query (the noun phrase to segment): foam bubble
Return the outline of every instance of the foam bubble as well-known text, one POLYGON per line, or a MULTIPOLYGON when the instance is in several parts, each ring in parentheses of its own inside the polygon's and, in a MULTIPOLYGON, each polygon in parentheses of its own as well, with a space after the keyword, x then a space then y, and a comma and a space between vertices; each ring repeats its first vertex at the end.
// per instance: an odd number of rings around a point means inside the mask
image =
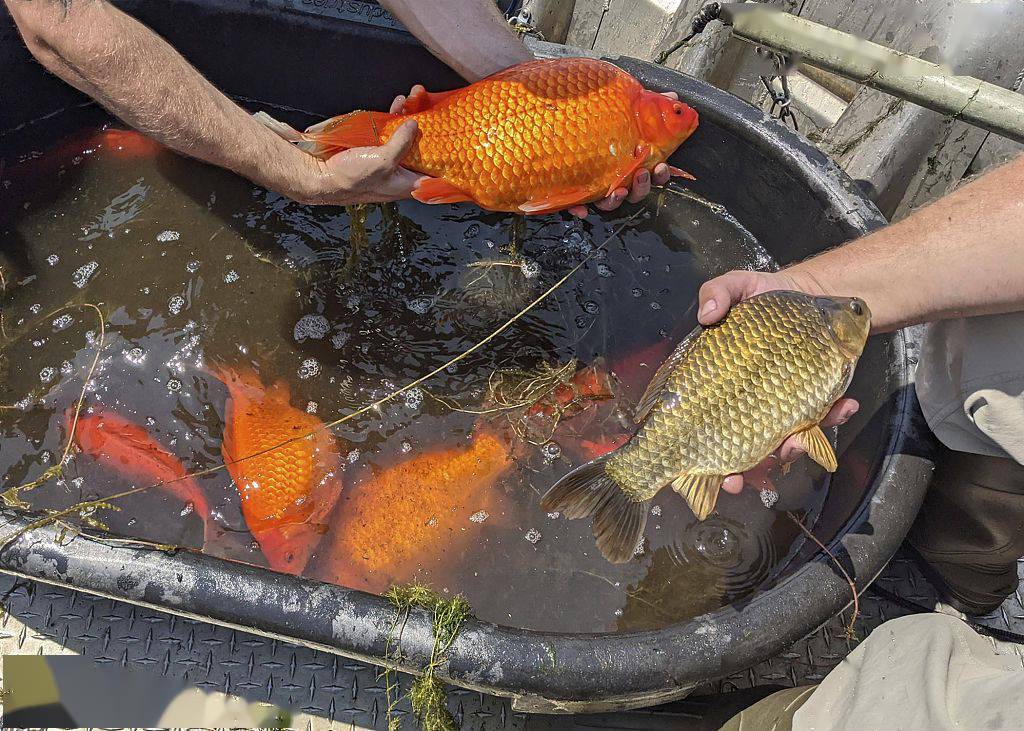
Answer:
POLYGON ((229 284, 238 281, 240 275, 233 269, 224 275, 224 282, 229 284))
POLYGON ((470 516, 469 521, 476 523, 483 523, 490 515, 486 512, 482 510, 477 512, 470 516))
POLYGON ((176 315, 180 313, 184 307, 185 303, 185 299, 180 295, 173 295, 168 302, 168 310, 171 315, 176 315))
POLYGON ((84 288, 99 266, 97 261, 91 261, 80 267, 73 273, 72 278, 74 286, 80 289, 84 288))
POLYGON ((315 358, 308 358, 303 361, 298 370, 298 375, 300 379, 308 379, 317 376, 321 370, 321 366, 315 358))
POLYGON ((536 544, 542 539, 542 535, 536 528, 530 528, 524 536, 525 540, 532 544, 536 544))
POLYGON ((180 239, 180 233, 172 230, 166 230, 157 235, 156 240, 162 243, 176 241, 180 239))
POLYGON ((325 316, 318 314, 306 314, 297 321, 293 329, 293 337, 298 342, 302 342, 308 339, 316 340, 320 340, 324 338, 330 329, 330 324, 325 316))

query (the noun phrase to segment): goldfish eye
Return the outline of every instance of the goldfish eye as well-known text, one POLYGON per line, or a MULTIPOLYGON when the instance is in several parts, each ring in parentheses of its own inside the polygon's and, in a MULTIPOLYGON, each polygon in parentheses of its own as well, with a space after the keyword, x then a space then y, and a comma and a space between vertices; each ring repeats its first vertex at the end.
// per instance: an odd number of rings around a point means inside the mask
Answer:
POLYGON ((863 316, 863 308, 859 300, 855 299, 850 302, 850 308, 855 316, 863 316))
POLYGON ((677 115, 681 115, 683 112, 681 105, 675 105, 674 108, 674 113, 677 115))

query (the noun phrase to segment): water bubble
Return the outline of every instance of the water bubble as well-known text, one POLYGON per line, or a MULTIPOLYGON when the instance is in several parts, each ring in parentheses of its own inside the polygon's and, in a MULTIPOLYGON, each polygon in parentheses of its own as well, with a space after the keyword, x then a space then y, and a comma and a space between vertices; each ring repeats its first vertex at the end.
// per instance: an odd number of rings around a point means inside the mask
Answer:
POLYGON ((496 245, 494 241, 486 238, 484 242, 487 247, 487 248, 492 249, 496 247, 496 245))
POLYGON ((467 239, 475 238, 480 232, 480 225, 475 223, 468 226, 464 233, 464 238, 467 239))
POLYGON ((653 310, 660 310, 662 306, 661 305, 660 303, 656 301, 652 301, 650 304, 650 308, 653 310))
POLYGON ((186 271, 190 273, 195 273, 200 267, 200 262, 196 260, 191 260, 186 263, 186 271))
POLYGON ((59 261, 59 256, 55 254, 51 254, 46 259, 47 263, 51 266, 55 266, 59 261))
POLYGON ((84 288, 99 266, 98 262, 91 261, 86 264, 76 269, 72 276, 72 281, 75 287, 80 289, 84 288))
POLYGON ((44 384, 52 381, 56 377, 57 373, 56 369, 52 367, 48 366, 42 369, 39 374, 40 379, 44 384))
POLYGON ((538 276, 541 270, 541 268, 538 262, 530 260, 523 260, 520 264, 520 268, 524 276, 529 279, 538 276))
POLYGON ((596 314, 600 311, 600 307, 598 303, 589 299, 588 301, 584 302, 583 307, 584 311, 590 314, 596 314))
POLYGON ((316 376, 321 372, 321 367, 318 361, 314 358, 308 358, 302 362, 298 371, 298 375, 300 379, 308 379, 316 376))
POLYGON ((422 389, 418 387, 414 387, 407 390, 404 394, 404 398, 406 407, 411 410, 417 410, 421 407, 424 397, 424 393, 422 389))
POLYGON ((38 314, 42 308, 42 304, 37 303, 30 306, 29 309, 32 313, 33 314, 38 314))
POLYGON ((560 517, 560 512, 556 511, 555 512, 551 512, 547 513, 547 517, 550 519, 554 520, 560 517))
POLYGON ((184 307, 185 303, 185 299, 180 295, 173 295, 168 302, 168 310, 171 315, 176 315, 180 313, 184 307))
POLYGON ((192 502, 187 502, 179 514, 182 517, 186 517, 190 515, 194 512, 194 506, 192 502))
POLYGON ((176 378, 170 378, 167 382, 166 386, 168 391, 172 393, 175 393, 180 391, 182 387, 182 382, 176 378))
POLYGON ((53 458, 53 454, 48 450, 44 450, 39 454, 39 459, 42 464, 49 464, 53 458))
POLYGON ((156 240, 159 242, 163 243, 180 240, 180 232, 170 230, 166 230, 157 235, 156 240))
POLYGON ((632 295, 634 298, 638 298, 642 297, 644 293, 642 289, 637 287, 636 287, 632 289, 632 295))
POLYGON ((350 336, 347 332, 339 332, 332 336, 331 341, 332 346, 336 349, 341 349, 345 344, 348 340, 350 336))
POLYGON ((65 329, 73 323, 74 319, 72 315, 66 313, 55 318, 52 322, 52 326, 55 332, 58 332, 65 329))
POLYGON ((542 539, 542 535, 536 528, 530 528, 524 536, 525 540, 532 544, 536 544, 542 539))
POLYGON ((470 516, 469 521, 476 523, 483 523, 490 515, 486 512, 482 510, 477 512, 470 516))
POLYGON ((651 514, 655 516, 659 516, 662 514, 662 510, 661 506, 657 505, 653 505, 651 509, 651 514))
POLYGON ((613 272, 607 264, 603 263, 597 263, 597 270, 600 277, 604 278, 608 278, 613 276, 613 272))
POLYGON ((32 345, 35 347, 40 347, 44 345, 47 341, 47 339, 43 338, 45 339, 37 339, 32 341, 32 345))
POLYGON ((634 557, 643 555, 645 550, 646 538, 641 535, 634 549, 633 554, 634 557))
POLYGON ((224 275, 224 282, 229 284, 236 282, 239 278, 239 274, 233 269, 224 275))
POLYGON ((137 346, 123 351, 124 359, 133 365, 140 366, 145 362, 146 356, 144 349, 137 346))
POLYGON ((348 463, 353 464, 357 462, 361 452, 357 449, 352 449, 346 456, 348 463))
POLYGON ((318 405, 316 401, 308 401, 306 407, 306 412, 310 414, 317 414, 318 405))
POLYGON ((407 440, 403 440, 400 446, 400 451, 405 454, 406 454, 412 451, 413 445, 407 440))
POLYGON ((438 524, 438 520, 436 517, 431 517, 425 524, 429 527, 434 527, 438 524))
POLYGON ((308 339, 317 340, 324 339, 330 328, 330 324, 325 316, 318 314, 306 314, 300 318, 293 328, 293 338, 298 342, 302 342, 308 339))
POLYGON ((763 503, 766 508, 769 509, 773 508, 778 501, 780 496, 774 489, 768 488, 763 488, 760 492, 760 496, 763 503))
POLYGON ((73 364, 69 361, 66 360, 61 363, 60 370, 61 374, 66 375, 72 374, 73 368, 73 364))
POLYGON ((619 618, 623 616, 623 610, 621 608, 613 610, 613 615, 617 618, 619 618))
POLYGON ((432 298, 423 296, 407 301, 405 306, 411 311, 420 315, 426 314, 430 310, 432 303, 432 298))
POLYGON ((546 461, 552 461, 561 456, 562 451, 560 446, 555 442, 551 441, 546 443, 541 447, 541 451, 546 461))

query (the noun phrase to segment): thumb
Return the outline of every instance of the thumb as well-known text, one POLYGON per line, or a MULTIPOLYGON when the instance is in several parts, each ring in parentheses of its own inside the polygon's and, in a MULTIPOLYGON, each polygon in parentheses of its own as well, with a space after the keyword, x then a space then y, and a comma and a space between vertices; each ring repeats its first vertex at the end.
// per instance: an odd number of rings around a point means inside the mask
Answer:
POLYGON ((379 148, 382 159, 392 166, 399 166, 408 153, 418 137, 418 126, 415 120, 408 120, 398 127, 385 144, 379 148))
POLYGON ((745 295, 753 286, 754 273, 743 271, 734 271, 710 280, 702 285, 699 292, 698 321, 704 325, 710 325, 722 319, 732 305, 742 300, 745 295))

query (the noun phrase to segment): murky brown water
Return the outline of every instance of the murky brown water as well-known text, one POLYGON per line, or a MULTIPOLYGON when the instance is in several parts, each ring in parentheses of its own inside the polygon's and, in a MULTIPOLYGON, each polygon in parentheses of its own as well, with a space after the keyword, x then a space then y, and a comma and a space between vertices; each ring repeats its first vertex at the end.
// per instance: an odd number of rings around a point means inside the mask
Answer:
MULTIPOLYGON (((562 215, 525 219, 464 206, 369 207, 362 227, 343 209, 304 207, 229 174, 171 154, 112 128, 93 110, 42 122, 0 140, 0 267, 5 279, 0 388, 0 451, 0 471, 5 489, 35 478, 61 457, 65 410, 76 401, 100 340, 96 315, 83 307, 47 314, 69 303, 94 303, 103 311, 107 329, 98 367, 87 387, 86 409, 100 405, 136 422, 192 471, 219 465, 227 389, 202 367, 210 361, 250 364, 267 384, 279 379, 290 385, 292 405, 330 422, 433 370, 472 346, 578 264, 587 261, 565 285, 479 351, 399 398, 333 429, 345 459, 345 490, 306 574, 323 580, 350 581, 355 565, 365 587, 417 580, 467 597, 479 618, 543 630, 612 631, 664 626, 739 599, 767 577, 791 547, 795 530, 780 509, 817 509, 825 495, 820 472, 793 470, 782 485, 783 503, 768 511, 754 491, 720 497, 718 515, 700 525, 670 490, 658 495, 641 554, 625 566, 610 565, 596 552, 588 521, 570 521, 541 512, 538 499, 553 481, 586 458, 588 445, 622 432, 628 410, 669 348, 694 326, 693 305, 700 282, 730 268, 773 266, 765 251, 724 210, 681 193, 653 194, 644 210, 632 207, 579 222, 562 215), (414 498, 396 506, 382 499, 380 475, 419 456, 464 448, 487 419, 448 408, 451 401, 477 410, 492 372, 567 363, 574 356, 582 366, 602 363, 617 376, 616 398, 562 421, 550 441, 533 445, 514 438, 504 417, 488 422, 515 460, 495 483, 438 492, 426 476, 401 483, 414 498)), ((121 510, 97 513, 114 533, 185 546, 201 545, 203 524, 180 500, 157 488, 116 501, 121 510)), ((80 454, 65 467, 64 476, 24 495, 38 511, 117 492, 138 483, 80 454)), ((199 477, 220 533, 209 553, 258 564, 265 562, 241 515, 238 493, 225 471, 199 477)))

